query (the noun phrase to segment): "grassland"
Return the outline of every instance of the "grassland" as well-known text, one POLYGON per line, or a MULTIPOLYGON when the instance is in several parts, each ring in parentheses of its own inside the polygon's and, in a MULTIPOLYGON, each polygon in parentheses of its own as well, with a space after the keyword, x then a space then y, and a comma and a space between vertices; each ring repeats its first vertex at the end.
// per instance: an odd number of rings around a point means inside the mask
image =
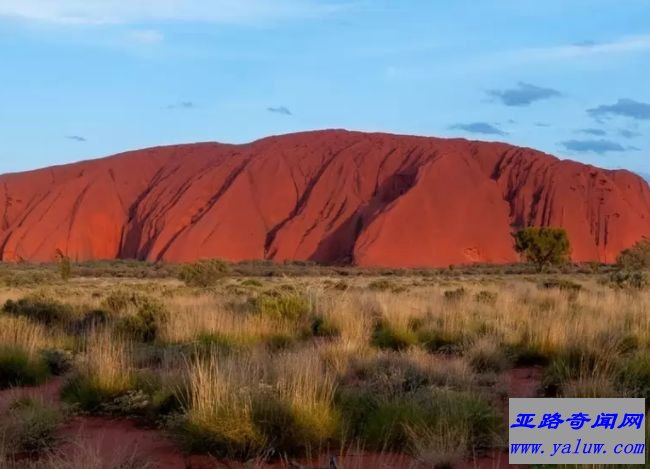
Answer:
MULTIPOLYGON (((57 379, 60 384, 60 402, 0 396, 0 467, 87 467, 88 461, 59 450, 65 422, 79 415, 130 420, 168 436, 184 454, 208 454, 222 460, 265 462, 311 460, 321 455, 340 455, 362 451, 390 457, 402 453, 411 467, 465 467, 505 449, 507 438, 504 414, 512 386, 513 370, 530 370, 532 394, 542 396, 589 397, 650 397, 650 291, 613 284, 607 267, 583 266, 551 274, 533 275, 520 266, 410 271, 364 271, 303 265, 242 264, 199 287, 177 280, 177 268, 136 263, 110 263, 73 266, 73 279, 62 281, 54 266, 0 266, 0 389, 45 385, 57 379)), ((141 467, 132 460, 123 467, 141 467)))

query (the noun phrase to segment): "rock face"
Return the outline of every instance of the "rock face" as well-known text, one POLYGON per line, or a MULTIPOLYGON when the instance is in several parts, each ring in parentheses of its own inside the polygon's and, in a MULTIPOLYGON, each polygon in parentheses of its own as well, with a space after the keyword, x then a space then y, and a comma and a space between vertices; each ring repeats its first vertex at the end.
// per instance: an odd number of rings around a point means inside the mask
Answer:
POLYGON ((0 255, 2 260, 53 261, 57 248, 76 260, 109 259, 143 259, 175 262, 217 257, 235 261, 252 259, 309 260, 327 263, 352 263, 364 266, 441 266, 479 262, 506 263, 519 259, 513 250, 511 233, 515 228, 529 225, 565 227, 570 235, 573 260, 613 262, 619 252, 650 233, 650 189, 644 180, 628 171, 608 171, 505 144, 341 131, 321 131, 267 138, 247 145, 195 144, 140 150, 102 159, 0 177, 0 255))

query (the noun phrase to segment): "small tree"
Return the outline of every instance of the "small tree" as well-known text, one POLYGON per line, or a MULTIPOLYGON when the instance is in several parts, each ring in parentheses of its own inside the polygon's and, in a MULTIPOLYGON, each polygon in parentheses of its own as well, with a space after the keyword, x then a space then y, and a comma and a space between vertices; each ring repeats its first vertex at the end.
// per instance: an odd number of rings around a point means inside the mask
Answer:
POLYGON ((70 258, 63 253, 60 249, 56 249, 56 254, 58 262, 59 273, 63 281, 68 281, 70 278, 72 273, 71 264, 70 258))
POLYGON ((650 238, 644 238, 633 246, 621 252, 617 259, 617 264, 620 269, 631 271, 650 270, 650 238))
POLYGON ((539 272, 551 265, 560 265, 569 261, 570 253, 570 245, 568 236, 565 230, 561 228, 541 227, 529 227, 518 231, 513 235, 515 243, 515 250, 529 262, 533 263, 539 272))

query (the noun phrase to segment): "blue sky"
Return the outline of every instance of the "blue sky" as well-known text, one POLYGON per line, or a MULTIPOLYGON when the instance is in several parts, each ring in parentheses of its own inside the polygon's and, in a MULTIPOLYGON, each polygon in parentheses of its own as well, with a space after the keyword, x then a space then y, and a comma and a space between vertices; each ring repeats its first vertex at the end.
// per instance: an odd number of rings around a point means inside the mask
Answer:
POLYGON ((116 152, 155 145, 198 141, 247 142, 264 136, 310 129, 335 128, 506 141, 606 167, 623 167, 650 174, 650 3, 646 0, 456 0, 452 1, 390 0, 0 0, 0 173, 15 171, 108 155, 116 152))

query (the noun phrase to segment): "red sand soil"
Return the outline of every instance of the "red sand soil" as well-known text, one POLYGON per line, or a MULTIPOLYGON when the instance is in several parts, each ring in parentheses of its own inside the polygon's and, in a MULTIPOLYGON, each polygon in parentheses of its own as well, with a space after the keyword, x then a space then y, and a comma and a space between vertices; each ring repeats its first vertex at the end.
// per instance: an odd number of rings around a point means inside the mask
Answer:
POLYGON ((117 467, 126 461, 133 460, 146 462, 152 467, 163 469, 182 469, 186 467, 185 458, 174 443, 158 431, 139 428, 133 422, 126 420, 115 420, 99 417, 75 417, 60 432, 60 436, 64 443, 57 451, 63 459, 74 458, 76 452, 89 452, 106 467, 117 467))
MULTIPOLYGON (((58 438, 64 443, 55 450, 56 457, 64 461, 73 459, 78 460, 81 453, 86 457, 92 456, 93 460, 102 461, 104 467, 117 467, 120 463, 134 458, 151 463, 152 467, 163 469, 183 469, 190 467, 201 469, 201 466, 188 466, 181 452, 171 441, 158 431, 138 428, 133 422, 126 420, 116 420, 99 417, 78 416, 71 419, 59 432, 58 438)), ((0 418, 15 399, 26 397, 41 399, 53 405, 60 405, 59 397, 64 378, 54 378, 40 386, 8 389, 0 391, 0 418)), ((213 465, 209 467, 221 467, 213 465)))
MULTIPOLYGON (((158 469, 204 469, 256 467, 274 469, 297 467, 308 468, 327 467, 330 457, 323 457, 318 460, 301 461, 302 466, 283 463, 267 464, 246 464, 222 461, 208 456, 187 456, 162 432, 155 430, 138 427, 133 421, 100 417, 77 416, 71 419, 59 432, 59 438, 63 442, 55 452, 56 456, 62 460, 84 460, 101 461, 103 467, 114 467, 126 461, 143 461, 158 469)), ((365 468, 416 468, 420 467, 414 459, 406 455, 376 454, 352 451, 336 460, 341 467, 360 469, 365 468)), ((56 405, 63 379, 57 377, 38 387, 12 389, 0 391, 0 417, 15 398, 28 396, 39 398, 56 405)), ((534 397, 541 379, 541 368, 517 368, 508 372, 505 379, 509 397, 534 397)), ((496 469, 508 466, 508 453, 495 451, 488 455, 466 461, 458 467, 464 469, 496 469)))
MULTIPOLYGON (((328 467, 329 456, 298 463, 291 461, 269 463, 224 461, 205 455, 185 455, 181 450, 164 432, 141 427, 131 420, 94 416, 74 416, 58 432, 57 439, 61 442, 57 448, 53 448, 53 456, 63 467, 68 460, 103 468, 126 467, 129 462, 144 463, 153 469, 240 469, 249 468, 272 469, 311 469, 328 467)), ((338 466, 350 469, 371 469, 415 468, 413 458, 405 455, 393 454, 377 454, 351 451, 343 457, 337 457, 338 466)), ((41 399, 55 406, 61 405, 59 397, 64 378, 55 378, 39 386, 0 390, 0 419, 16 399, 26 397, 41 399)))
MULTIPOLYGON (((306 469, 328 467, 329 457, 324 456, 318 460, 302 461, 303 466, 288 462, 263 463, 249 462, 245 463, 221 460, 205 455, 184 455, 180 448, 163 432, 153 429, 142 428, 131 420, 94 416, 74 416, 58 431, 58 439, 62 443, 52 451, 57 461, 83 461, 89 464, 97 464, 101 463, 101 467, 120 467, 129 462, 144 462, 149 467, 159 469, 241 469, 245 468, 284 469, 299 467, 306 469)), ((342 458, 337 458, 338 464, 350 469, 380 468, 388 469, 406 467, 413 467, 413 459, 405 455, 391 454, 374 454, 362 452, 351 452, 342 458)), ((54 405, 60 405, 59 395, 64 378, 55 378, 39 386, 0 390, 0 419, 14 400, 23 397, 30 397, 43 400, 54 405)))
POLYGON ((364 266, 440 266, 478 262, 507 263, 517 260, 510 234, 513 226, 540 225, 565 227, 570 235, 574 260, 613 262, 617 254, 650 233, 650 188, 640 177, 624 170, 608 171, 505 144, 331 130, 272 137, 241 146, 210 143, 146 149, 97 160, 0 177, 0 260, 50 261, 58 248, 75 260, 130 258, 178 262, 217 257, 235 261, 252 259, 309 260, 331 263, 352 263, 364 266))
POLYGON ((59 401, 60 390, 63 383, 63 378, 54 378, 39 386, 13 388, 0 390, 0 416, 6 412, 14 401, 21 398, 28 398, 41 399, 45 402, 50 404, 57 405, 59 401))
MULTIPOLYGON (((543 372, 542 367, 519 367, 507 371, 503 377, 507 392, 508 398, 532 398, 538 396, 538 390, 541 384, 543 372)), ((459 469, 498 469, 507 467, 524 468, 529 466, 521 465, 511 465, 508 463, 509 455, 507 451, 502 451, 494 450, 489 454, 476 459, 472 461, 467 461, 463 464, 459 466, 459 469)), ((501 410, 506 421, 508 420, 508 403, 506 400, 501 410)))
POLYGON ((543 369, 540 367, 523 367, 510 370, 507 377, 508 383, 508 396, 511 398, 530 398, 537 397, 538 391, 541 385, 543 374, 543 369))

